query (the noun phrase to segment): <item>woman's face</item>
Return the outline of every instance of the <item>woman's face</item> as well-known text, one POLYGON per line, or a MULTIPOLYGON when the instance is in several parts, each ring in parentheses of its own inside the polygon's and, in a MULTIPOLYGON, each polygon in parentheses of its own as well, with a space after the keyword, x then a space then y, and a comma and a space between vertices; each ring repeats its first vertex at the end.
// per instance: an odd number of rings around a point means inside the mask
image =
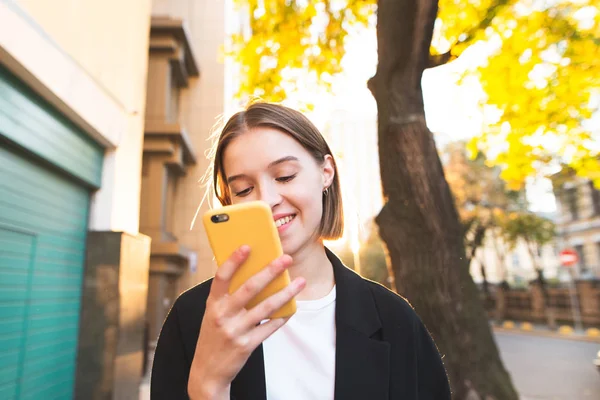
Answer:
POLYGON ((276 129, 265 127, 259 127, 238 136, 229 143, 223 154, 223 164, 233 204, 259 200, 266 202, 271 208, 279 234, 284 253, 293 255, 310 243, 319 239, 316 235, 321 222, 323 190, 331 185, 335 173, 331 156, 327 155, 321 166, 302 145, 289 135, 276 129))

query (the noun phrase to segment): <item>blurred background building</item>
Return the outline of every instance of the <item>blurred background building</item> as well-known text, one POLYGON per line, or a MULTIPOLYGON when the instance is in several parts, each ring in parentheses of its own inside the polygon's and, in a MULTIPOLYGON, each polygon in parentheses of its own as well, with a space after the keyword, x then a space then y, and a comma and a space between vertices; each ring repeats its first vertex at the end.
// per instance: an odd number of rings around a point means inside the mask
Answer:
POLYGON ((220 2, 183 0, 89 1, 0 0, 0 320, 0 398, 137 398, 140 381, 146 373, 156 336, 173 301, 180 292, 209 277, 215 271, 212 256, 202 229, 190 229, 190 224, 205 191, 198 181, 207 168, 208 135, 224 105, 224 66, 217 56, 224 39, 224 4, 220 2))
MULTIPOLYGON (((594 187, 593 182, 587 179, 578 178, 567 169, 554 175, 552 180, 554 191, 557 211, 552 213, 536 213, 541 217, 551 219, 556 224, 556 236, 551 242, 540 247, 534 255, 536 263, 543 269, 545 278, 565 282, 572 278, 567 268, 573 269, 575 279, 592 280, 600 278, 600 191, 594 187), (561 250, 574 249, 578 255, 578 262, 574 265, 566 268, 562 266, 559 257, 561 250)), ((476 282, 483 281, 482 265, 484 266, 487 280, 492 283, 497 283, 506 278, 508 282, 517 286, 521 286, 536 278, 536 274, 532 257, 525 243, 521 239, 514 248, 510 248, 502 241, 500 233, 488 232, 483 245, 471 262, 471 274, 476 282)))
POLYGON ((554 241, 539 248, 536 254, 531 254, 526 243, 521 239, 512 249, 501 237, 501 233, 496 230, 487 232, 482 246, 477 251, 471 262, 470 271, 474 281, 480 284, 485 279, 490 283, 499 284, 505 281, 512 286, 523 287, 537 278, 536 267, 541 268, 545 278, 552 280, 567 280, 568 276, 561 274, 561 267, 558 255, 558 249, 554 241))
POLYGON ((346 247, 356 254, 359 250, 360 245, 367 240, 370 232, 369 226, 383 205, 383 201, 379 165, 377 135, 377 114, 368 110, 351 110, 340 107, 328 115, 328 119, 322 130, 336 158, 343 190, 344 214, 346 224, 343 237, 334 243, 329 243, 332 248, 340 249, 346 247))
POLYGON ((579 261, 574 267, 578 276, 585 279, 600 278, 600 191, 594 187, 593 182, 588 179, 578 177, 570 170, 566 168, 552 177, 553 186, 557 203, 557 237, 561 250, 568 248, 573 249, 577 252, 579 261))

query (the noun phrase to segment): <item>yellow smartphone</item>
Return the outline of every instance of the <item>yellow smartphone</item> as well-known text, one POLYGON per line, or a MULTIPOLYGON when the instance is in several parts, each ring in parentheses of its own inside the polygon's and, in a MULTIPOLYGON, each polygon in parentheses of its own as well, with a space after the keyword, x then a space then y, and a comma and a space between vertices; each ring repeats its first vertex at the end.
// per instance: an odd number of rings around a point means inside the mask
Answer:
MULTIPOLYGON (((206 212, 203 216, 203 223, 214 255, 219 268, 241 245, 248 245, 250 249, 249 257, 239 268, 233 276, 229 289, 230 294, 234 292, 251 277, 263 269, 283 254, 282 247, 270 207, 263 201, 253 201, 240 204, 226 206, 206 212)), ((246 308, 251 309, 262 301, 289 285, 290 279, 287 269, 272 281, 256 296, 249 302, 246 308)), ((291 317, 296 311, 296 301, 292 299, 268 318, 291 317)))

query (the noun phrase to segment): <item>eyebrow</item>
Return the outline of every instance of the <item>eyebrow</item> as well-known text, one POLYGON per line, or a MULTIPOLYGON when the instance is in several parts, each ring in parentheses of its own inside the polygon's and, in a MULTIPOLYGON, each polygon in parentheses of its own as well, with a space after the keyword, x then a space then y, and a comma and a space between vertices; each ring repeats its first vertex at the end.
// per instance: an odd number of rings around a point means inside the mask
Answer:
MULTIPOLYGON (((277 165, 287 162, 299 161, 298 157, 292 156, 287 156, 276 160, 270 163, 269 164, 267 168, 271 168, 277 165)), ((246 177, 248 177, 244 174, 238 174, 227 178, 227 183, 229 184, 238 179, 246 177)))

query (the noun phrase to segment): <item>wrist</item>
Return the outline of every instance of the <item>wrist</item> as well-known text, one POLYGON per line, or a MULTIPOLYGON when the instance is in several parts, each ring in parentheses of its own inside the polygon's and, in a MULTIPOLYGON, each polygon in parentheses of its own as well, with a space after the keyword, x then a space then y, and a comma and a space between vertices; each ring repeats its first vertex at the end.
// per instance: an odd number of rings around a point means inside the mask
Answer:
POLYGON ((220 385, 216 384, 206 381, 201 381, 202 383, 198 385, 194 385, 193 389, 190 384, 188 386, 188 394, 191 400, 230 400, 230 385, 220 385))

